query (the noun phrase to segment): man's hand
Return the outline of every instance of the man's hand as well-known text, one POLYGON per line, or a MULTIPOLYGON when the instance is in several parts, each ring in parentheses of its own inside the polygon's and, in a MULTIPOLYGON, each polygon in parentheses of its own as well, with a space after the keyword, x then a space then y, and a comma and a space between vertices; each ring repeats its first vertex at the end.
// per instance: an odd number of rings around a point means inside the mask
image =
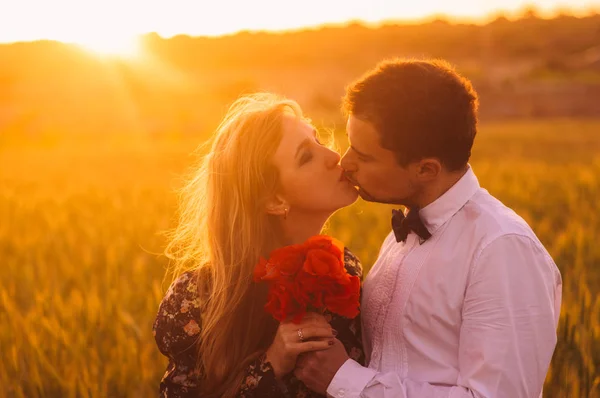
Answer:
POLYGON ((299 357, 294 374, 300 380, 309 388, 314 391, 323 395, 327 395, 326 391, 334 376, 340 368, 349 358, 343 345, 339 340, 335 339, 334 344, 330 349, 303 354, 299 357))

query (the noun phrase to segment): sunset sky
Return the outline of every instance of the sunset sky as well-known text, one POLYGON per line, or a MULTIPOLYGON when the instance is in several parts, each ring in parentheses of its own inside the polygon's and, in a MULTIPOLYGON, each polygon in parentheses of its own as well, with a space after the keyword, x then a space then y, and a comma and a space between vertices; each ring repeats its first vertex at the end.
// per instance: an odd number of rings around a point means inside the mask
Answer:
POLYGON ((46 39, 83 43, 121 41, 143 33, 156 32, 165 37, 181 34, 198 35, 216 35, 244 30, 280 30, 357 20, 376 22, 383 20, 405 20, 425 18, 434 14, 444 14, 459 18, 480 18, 504 9, 510 14, 518 11, 528 4, 535 4, 541 11, 550 12, 559 8, 569 8, 578 13, 600 9, 600 0, 543 0, 533 1, 511 0, 308 0, 298 1, 270 0, 168 0, 5 0, 0 3, 0 42, 24 41, 46 39))

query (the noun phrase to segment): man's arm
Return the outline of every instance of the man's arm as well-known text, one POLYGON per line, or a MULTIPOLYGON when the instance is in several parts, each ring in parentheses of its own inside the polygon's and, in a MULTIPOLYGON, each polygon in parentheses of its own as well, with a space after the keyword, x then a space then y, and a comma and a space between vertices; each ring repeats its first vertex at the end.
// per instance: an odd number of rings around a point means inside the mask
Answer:
POLYGON ((506 235, 495 240, 483 249, 479 257, 475 259, 465 296, 459 346, 459 376, 455 386, 437 385, 400 378, 396 373, 380 373, 362 366, 351 360, 346 361, 334 376, 327 389, 329 395, 338 398, 362 397, 371 398, 539 398, 556 342, 556 328, 560 309, 561 291, 560 277, 553 262, 538 244, 528 237, 517 235, 506 235))

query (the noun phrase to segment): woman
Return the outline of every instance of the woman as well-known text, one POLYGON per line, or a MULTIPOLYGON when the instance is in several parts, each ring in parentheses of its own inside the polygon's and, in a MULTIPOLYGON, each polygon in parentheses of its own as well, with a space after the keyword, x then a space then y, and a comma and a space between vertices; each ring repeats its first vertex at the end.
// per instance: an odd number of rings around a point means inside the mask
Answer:
MULTIPOLYGON (((364 361, 361 344, 358 318, 351 320, 332 315, 308 314, 299 325, 288 322, 277 323, 264 309, 267 291, 264 286, 252 282, 253 271, 261 256, 267 257, 274 248, 302 242, 321 231, 326 220, 337 210, 357 200, 357 191, 345 178, 339 164, 340 156, 319 142, 314 127, 306 121, 297 103, 269 94, 258 94, 237 99, 216 132, 212 147, 183 190, 179 221, 166 252, 173 261, 175 274, 179 275, 163 299, 154 326, 155 339, 161 352, 170 360, 160 388, 162 397, 317 397, 292 375, 297 357, 305 352, 330 348, 336 338, 343 343, 350 356, 360 362, 364 361)), ((345 258, 347 271, 362 278, 361 264, 347 249, 345 258)))

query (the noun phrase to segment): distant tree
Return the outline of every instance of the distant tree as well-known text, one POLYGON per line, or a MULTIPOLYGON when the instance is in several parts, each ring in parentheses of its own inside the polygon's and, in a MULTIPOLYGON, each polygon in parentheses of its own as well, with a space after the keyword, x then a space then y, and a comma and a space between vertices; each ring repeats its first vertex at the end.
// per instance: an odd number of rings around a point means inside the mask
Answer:
POLYGON ((600 17, 600 8, 599 6, 590 4, 586 9, 585 13, 584 14, 589 17, 600 17))
POLYGON ((442 13, 438 13, 433 15, 432 15, 430 19, 430 23, 433 25, 449 25, 449 19, 448 15, 442 13))
POLYGON ((562 6, 558 6, 560 7, 555 8, 553 12, 556 18, 560 19, 573 18, 574 16, 572 12, 572 10, 567 7, 562 6))
POLYGON ((491 24, 496 25, 504 24, 510 22, 506 15, 506 13, 502 11, 500 11, 490 15, 491 24))
POLYGON ((533 4, 528 4, 523 7, 521 13, 520 11, 521 18, 526 19, 539 19, 540 17, 540 12, 538 8, 533 4))

